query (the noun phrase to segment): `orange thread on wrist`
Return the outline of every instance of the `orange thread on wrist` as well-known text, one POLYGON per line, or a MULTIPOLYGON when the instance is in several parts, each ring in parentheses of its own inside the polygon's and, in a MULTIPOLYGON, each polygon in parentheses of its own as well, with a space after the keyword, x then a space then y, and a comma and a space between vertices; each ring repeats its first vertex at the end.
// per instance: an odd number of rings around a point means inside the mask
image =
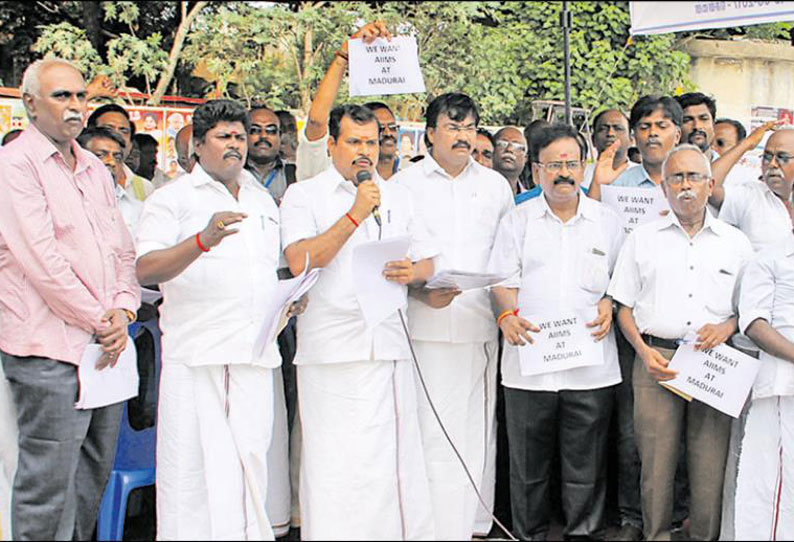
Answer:
POLYGON ((519 313, 519 309, 514 309, 516 310, 507 310, 502 312, 497 319, 497 325, 500 325, 502 320, 503 320, 508 316, 512 315, 517 316, 519 313))

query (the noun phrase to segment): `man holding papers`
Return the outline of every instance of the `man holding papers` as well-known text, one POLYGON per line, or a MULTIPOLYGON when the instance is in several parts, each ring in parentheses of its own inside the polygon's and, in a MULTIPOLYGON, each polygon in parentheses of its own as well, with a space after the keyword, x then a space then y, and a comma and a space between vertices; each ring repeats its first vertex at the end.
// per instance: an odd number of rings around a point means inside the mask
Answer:
POLYGON ((508 281, 492 289, 498 322, 506 340, 502 368, 510 456, 511 496, 514 533, 522 540, 545 540, 551 521, 549 482, 556 447, 560 453, 563 509, 566 520, 564 537, 600 539, 605 535, 604 512, 606 497, 606 444, 615 386, 621 379, 612 321, 612 301, 606 295, 610 275, 624 236, 617 215, 602 204, 584 196, 579 189, 584 174, 584 150, 574 129, 566 125, 554 125, 541 129, 531 143, 538 162, 532 164, 534 177, 540 181, 543 194, 508 213, 501 221, 490 260, 490 270, 508 276, 508 281), (549 324, 548 334, 537 325, 549 324), (540 354, 556 348, 560 353, 540 354))
POLYGON ((157 190, 145 203, 137 233, 137 276, 142 284, 160 284, 164 298, 161 313, 163 359, 158 416, 157 467, 157 496, 158 540, 273 539, 273 534, 265 509, 268 480, 266 457, 273 429, 273 370, 281 361, 275 342, 269 343, 262 353, 254 348, 270 298, 276 290, 279 255, 279 213, 271 195, 244 169, 250 120, 243 106, 228 100, 213 100, 196 108, 193 118, 193 134, 198 163, 190 173, 157 190))
POLYGON ((294 276, 303 271, 308 253, 311 266, 323 268, 305 313, 299 319, 296 358, 303 441, 300 482, 301 534, 304 540, 333 539, 432 539, 434 534, 417 414, 416 392, 410 349, 395 307, 383 318, 369 319, 363 307, 376 308, 379 300, 368 295, 379 276, 402 285, 422 283, 432 276, 435 250, 414 211, 410 193, 402 186, 382 180, 374 170, 379 150, 378 120, 370 109, 355 105, 337 106, 330 114, 328 147, 333 165, 321 174, 288 187, 281 206, 281 232, 284 254, 294 276), (399 238, 407 239, 408 250, 364 280, 356 277, 365 261, 355 267, 356 257, 381 251, 372 243, 382 239, 387 246, 399 238))
POLYGON ((695 145, 684 144, 674 149, 663 162, 663 189, 672 209, 668 216, 637 228, 628 236, 619 257, 608 293, 619 303, 618 321, 624 334, 637 352, 633 371, 635 430, 642 464, 641 483, 643 524, 646 540, 669 539, 673 506, 673 486, 681 432, 686 431, 687 457, 691 491, 690 517, 690 535, 697 540, 714 540, 719 533, 721 496, 731 425, 730 417, 699 401, 688 402, 658 384, 674 378, 676 373, 668 365, 680 341, 690 332, 696 332, 698 349, 711 348, 725 341, 737 330, 737 321, 733 295, 739 274, 752 252, 749 241, 740 231, 714 218, 705 207, 714 184, 709 161, 695 145))
MULTIPOLYGON (((411 336, 432 399, 444 424, 490 507, 494 492, 496 439, 495 420, 497 345, 497 328, 493 320, 488 291, 480 289, 462 293, 447 288, 412 290, 408 311, 411 336)), ((485 273, 499 219, 514 206, 511 188, 500 174, 482 166, 471 158, 479 117, 477 106, 471 98, 462 94, 443 94, 428 105, 426 134, 432 144, 432 151, 420 164, 400 172, 391 179, 409 188, 418 212, 427 224, 441 252, 436 261, 436 269, 485 273)), ((420 415, 423 440, 433 500, 436 534, 439 539, 469 540, 474 532, 485 535, 490 531, 491 519, 486 513, 475 523, 479 502, 453 450, 444 436, 426 399, 420 396, 420 415)))
POLYGON ((734 496, 726 495, 726 507, 732 508, 726 516, 734 518, 732 524, 723 524, 722 540, 794 540, 794 446, 794 294, 794 239, 788 226, 785 241, 763 252, 747 266, 742 281, 739 307, 740 329, 760 347, 761 368, 755 382, 741 442, 734 496))

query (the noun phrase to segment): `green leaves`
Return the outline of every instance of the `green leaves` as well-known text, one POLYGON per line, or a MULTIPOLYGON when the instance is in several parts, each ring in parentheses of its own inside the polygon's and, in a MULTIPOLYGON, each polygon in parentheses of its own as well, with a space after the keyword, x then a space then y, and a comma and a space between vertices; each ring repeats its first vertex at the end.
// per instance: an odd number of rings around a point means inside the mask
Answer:
POLYGON ((48 25, 38 27, 41 31, 40 37, 33 46, 33 50, 45 56, 56 56, 72 62, 83 72, 88 80, 96 74, 102 63, 101 59, 86 35, 85 31, 66 22, 48 25))

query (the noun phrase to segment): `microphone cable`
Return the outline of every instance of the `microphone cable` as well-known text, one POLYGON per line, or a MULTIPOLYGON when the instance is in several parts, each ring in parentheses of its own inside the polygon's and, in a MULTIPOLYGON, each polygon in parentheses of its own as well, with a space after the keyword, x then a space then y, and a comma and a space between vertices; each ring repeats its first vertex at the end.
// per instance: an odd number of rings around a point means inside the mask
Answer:
MULTIPOLYGON (((486 504, 461 454, 453 442, 439 415, 435 406, 431 399, 429 392, 416 356, 403 313, 401 309, 397 309, 405 335, 408 342, 414 365, 418 375, 425 396, 436 420, 446 439, 455 454, 465 473, 481 505, 488 513, 495 523, 506 535, 513 542, 518 542, 518 539, 514 537, 510 531, 500 522, 486 504)), ((487 457, 483 460, 487 461, 487 457)))

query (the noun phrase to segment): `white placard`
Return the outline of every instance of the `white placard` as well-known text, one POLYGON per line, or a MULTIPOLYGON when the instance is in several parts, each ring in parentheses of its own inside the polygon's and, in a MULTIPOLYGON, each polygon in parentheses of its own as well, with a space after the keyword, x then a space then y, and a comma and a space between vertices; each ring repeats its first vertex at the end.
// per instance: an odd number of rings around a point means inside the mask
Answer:
POLYGON ((417 42, 414 36, 393 37, 390 41, 380 37, 367 45, 361 39, 349 40, 349 82, 350 96, 362 96, 419 93, 426 90, 419 63, 417 42))
POLYGON ((138 395, 139 381, 136 347, 133 341, 128 335, 126 347, 113 368, 108 366, 100 370, 96 368, 96 363, 104 353, 100 344, 92 343, 87 345, 78 368, 79 394, 78 400, 75 404, 75 409, 94 409, 125 401, 138 395))
POLYGON ((578 367, 599 365, 604 364, 603 341, 595 342, 591 334, 595 328, 589 328, 585 325, 595 319, 595 310, 589 320, 586 314, 578 313, 532 316, 524 317, 542 330, 538 333, 529 332, 535 343, 518 347, 521 376, 528 376, 562 371, 578 367))
POLYGON ((794 2, 788 1, 674 1, 630 1, 631 34, 652 34, 753 25, 794 19, 794 2))
POLYGON ((504 281, 507 277, 495 274, 470 272, 450 270, 443 270, 436 274, 427 282, 426 286, 428 289, 453 288, 465 291, 490 287, 504 281))
POLYGON ((626 235, 640 225, 662 218, 661 211, 670 211, 670 206, 660 187, 648 188, 626 187, 607 185, 601 185, 601 201, 616 212, 620 218, 626 235))
POLYGON ((738 418, 749 394, 760 366, 760 361, 724 344, 712 349, 701 351, 694 351, 694 342, 687 341, 678 348, 668 367, 679 372, 675 379, 664 382, 665 386, 673 388, 686 396, 689 396, 733 417, 738 418))
POLYGON ((410 240, 406 235, 390 239, 365 243, 354 248, 352 262, 355 293, 368 327, 373 328, 407 304, 407 287, 386 279, 383 274, 386 263, 403 259, 408 256, 410 240))

